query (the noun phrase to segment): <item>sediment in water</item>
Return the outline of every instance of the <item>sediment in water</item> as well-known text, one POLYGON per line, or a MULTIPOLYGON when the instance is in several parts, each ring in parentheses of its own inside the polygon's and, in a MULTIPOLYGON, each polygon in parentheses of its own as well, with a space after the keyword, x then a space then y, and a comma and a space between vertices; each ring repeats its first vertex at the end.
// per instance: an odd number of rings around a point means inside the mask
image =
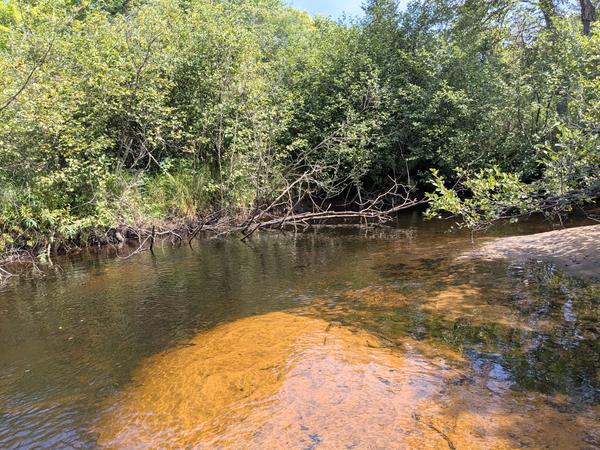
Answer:
POLYGON ((362 331, 355 332, 319 319, 285 313, 271 313, 229 323, 200 334, 185 345, 148 358, 136 372, 132 383, 97 420, 96 429, 99 445, 110 448, 367 448, 514 448, 519 446, 552 447, 578 446, 600 437, 595 413, 564 414, 549 406, 545 398, 536 394, 515 394, 510 389, 510 382, 492 370, 484 377, 472 377, 458 355, 452 365, 421 344, 407 341, 395 349, 385 348, 376 336, 362 331))

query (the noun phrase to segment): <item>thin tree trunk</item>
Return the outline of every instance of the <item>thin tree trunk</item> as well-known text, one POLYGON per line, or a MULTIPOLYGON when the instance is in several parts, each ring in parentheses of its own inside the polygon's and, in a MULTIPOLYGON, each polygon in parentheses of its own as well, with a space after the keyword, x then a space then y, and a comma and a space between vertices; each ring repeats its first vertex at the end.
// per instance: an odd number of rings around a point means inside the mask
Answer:
POLYGON ((593 0, 580 0, 581 10, 581 18, 583 26, 583 34, 587 36, 591 35, 591 28, 592 22, 596 21, 597 17, 596 11, 596 7, 592 1, 593 0))
POLYGON ((539 0, 539 7, 541 11, 544 18, 545 26, 548 29, 554 29, 554 19, 556 15, 556 8, 553 0, 539 0))

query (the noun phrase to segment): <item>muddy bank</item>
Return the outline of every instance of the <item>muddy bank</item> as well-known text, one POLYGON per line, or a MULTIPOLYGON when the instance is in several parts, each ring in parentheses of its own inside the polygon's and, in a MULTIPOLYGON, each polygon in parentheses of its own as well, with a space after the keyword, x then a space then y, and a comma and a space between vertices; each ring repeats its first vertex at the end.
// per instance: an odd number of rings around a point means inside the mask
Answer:
POLYGON ((596 411, 561 412, 550 404, 561 400, 529 392, 513 392, 501 367, 490 366, 483 376, 474 377, 459 354, 440 355, 428 345, 407 339, 393 348, 386 348, 377 337, 364 331, 354 331, 323 320, 283 313, 270 314, 235 321, 198 335, 184 346, 148 358, 137 371, 129 389, 101 415, 96 427, 99 446, 108 448, 154 447, 205 448, 448 448, 582 447, 600 438, 596 411))
POLYGON ((483 245, 479 249, 466 253, 463 257, 496 258, 504 258, 520 260, 539 260, 551 263, 559 269, 578 277, 600 278, 600 225, 593 225, 584 227, 572 228, 524 236, 515 236, 496 239, 483 245))

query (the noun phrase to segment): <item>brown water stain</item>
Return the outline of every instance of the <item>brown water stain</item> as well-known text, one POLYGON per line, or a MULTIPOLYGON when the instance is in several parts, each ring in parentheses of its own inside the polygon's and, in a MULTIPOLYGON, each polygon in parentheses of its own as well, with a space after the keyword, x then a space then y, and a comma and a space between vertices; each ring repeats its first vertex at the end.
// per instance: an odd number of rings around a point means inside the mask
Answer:
POLYGON ((133 383, 100 417, 96 425, 99 445, 108 448, 474 448, 517 448, 523 446, 557 448, 568 448, 595 445, 600 435, 596 424, 597 411, 577 414, 560 413, 541 395, 514 394, 505 381, 494 376, 493 367, 485 377, 472 377, 466 365, 456 368, 462 357, 456 353, 452 364, 424 344, 408 341, 395 350, 384 347, 376 336, 361 331, 355 332, 319 319, 285 313, 271 313, 232 322, 198 335, 185 346, 148 358, 135 374, 133 383))

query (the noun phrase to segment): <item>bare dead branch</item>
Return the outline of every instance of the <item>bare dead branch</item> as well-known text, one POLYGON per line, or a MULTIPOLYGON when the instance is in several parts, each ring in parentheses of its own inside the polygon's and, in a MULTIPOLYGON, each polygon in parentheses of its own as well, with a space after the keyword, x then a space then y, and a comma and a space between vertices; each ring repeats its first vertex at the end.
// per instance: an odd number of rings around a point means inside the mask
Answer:
MULTIPOLYGON (((291 191, 299 186, 302 180, 313 181, 310 175, 315 172, 304 173, 293 182, 283 189, 282 193, 266 208, 248 218, 244 224, 242 240, 246 240, 260 228, 282 228, 287 224, 296 227, 300 224, 304 227, 327 221, 338 220, 347 220, 362 221, 366 224, 373 223, 384 223, 392 220, 394 214, 402 210, 414 207, 425 202, 413 196, 413 189, 393 180, 390 188, 382 193, 375 195, 363 194, 364 199, 355 204, 360 208, 355 210, 347 209, 334 209, 330 203, 325 207, 314 200, 312 193, 309 188, 299 196, 299 201, 291 202, 291 191), (303 199, 312 206, 309 211, 300 212, 296 211, 303 199), (285 196, 289 197, 287 202, 279 202, 285 196), (261 220, 268 215, 274 216, 269 220, 261 220), (278 207, 284 208, 280 211, 274 211, 278 207)), ((327 198, 327 192, 322 196, 327 198)), ((348 206, 345 202, 344 207, 348 206)))

